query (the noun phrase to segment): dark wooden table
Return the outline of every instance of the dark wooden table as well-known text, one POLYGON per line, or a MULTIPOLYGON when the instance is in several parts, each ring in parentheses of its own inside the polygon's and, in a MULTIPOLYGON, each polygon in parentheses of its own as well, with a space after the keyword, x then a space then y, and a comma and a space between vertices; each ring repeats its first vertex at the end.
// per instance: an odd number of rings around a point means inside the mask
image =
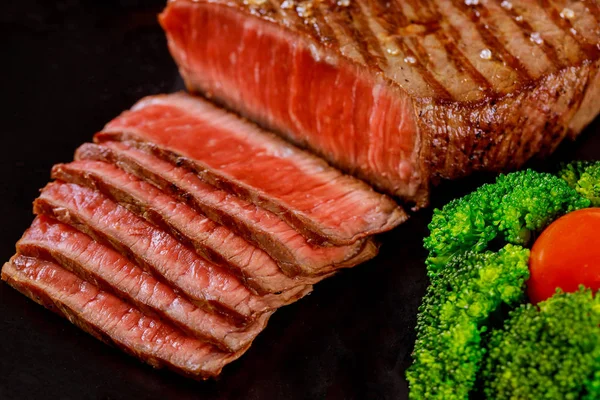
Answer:
MULTIPOLYGON (((404 399, 408 393, 403 371, 409 365, 417 307, 427 284, 424 270, 422 241, 431 212, 425 209, 407 223, 383 237, 382 253, 374 260, 321 283, 309 297, 276 313, 267 328, 243 358, 227 368, 218 382, 194 382, 165 371, 156 371, 92 338, 3 284, 0 285, 0 399, 321 399, 404 399)), ((71 160, 74 149, 112 118, 145 95, 178 90, 182 85, 155 17, 165 1, 138 0, 120 1, 11 1, 0 16, 4 46, 0 62, 3 96, 0 197, 2 224, 0 231, 0 260, 5 261, 14 253, 14 244, 32 220, 31 203, 48 180, 52 164, 71 160)), ((537 167, 543 168, 575 156, 600 159, 600 121, 596 121, 577 142, 563 145, 557 155, 537 167)), ((479 177, 443 185, 435 192, 435 205, 462 194, 491 177, 479 177)))

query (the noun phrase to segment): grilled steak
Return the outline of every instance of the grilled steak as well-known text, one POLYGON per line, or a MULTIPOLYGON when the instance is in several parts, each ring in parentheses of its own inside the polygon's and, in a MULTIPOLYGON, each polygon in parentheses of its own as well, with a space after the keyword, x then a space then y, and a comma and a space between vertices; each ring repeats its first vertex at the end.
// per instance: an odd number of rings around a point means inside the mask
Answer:
POLYGON ((68 226, 41 216, 36 219, 17 244, 18 253, 30 257, 44 259, 55 263, 103 290, 112 293, 134 305, 146 313, 160 317, 175 325, 187 334, 211 343, 224 351, 235 352, 248 347, 256 336, 266 325, 269 314, 264 314, 256 322, 242 329, 236 327, 218 315, 207 312, 197 307, 176 293, 168 286, 157 280, 151 275, 113 250, 96 242, 86 235, 68 226))
POLYGON ((143 314, 139 310, 116 297, 79 278, 75 275, 53 263, 23 256, 16 256, 2 268, 2 279, 19 291, 33 300, 62 316, 98 339, 115 346, 157 368, 166 367, 182 374, 198 379, 217 376, 224 365, 240 357, 245 350, 234 353, 225 353, 204 342, 189 337, 157 318, 143 314))
POLYGON ((78 185, 54 182, 48 185, 35 202, 35 212, 39 215, 46 215, 78 229, 97 240, 110 245, 120 252, 130 257, 139 265, 179 291, 195 304, 208 310, 223 313, 231 318, 236 322, 245 323, 252 320, 261 314, 294 301, 306 294, 307 290, 301 287, 294 293, 286 292, 286 296, 280 295, 256 296, 241 283, 236 277, 220 267, 202 258, 168 234, 145 221, 100 193, 78 185))
POLYGON ((388 230, 404 221, 406 216, 393 200, 378 193, 362 182, 328 166, 324 161, 301 150, 243 120, 204 101, 182 93, 149 97, 138 102, 134 107, 109 123, 95 138, 96 142, 128 140, 173 163, 194 170, 201 178, 222 189, 230 191, 278 215, 300 232, 315 242, 347 245, 367 236, 388 230))
POLYGON ((188 206, 163 193, 153 186, 107 163, 96 161, 77 161, 69 164, 55 165, 52 174, 53 178, 99 190, 115 201, 175 236, 180 241, 195 249, 198 254, 222 266, 229 266, 230 270, 250 287, 262 294, 282 292, 289 289, 293 289, 302 284, 301 280, 290 278, 283 274, 274 260, 265 253, 224 227, 217 225, 211 220, 196 212, 188 206))
POLYGON ((575 137, 600 111, 600 8, 597 0, 574 1, 426 0, 381 1, 377 0, 306 1, 290 0, 171 0, 160 19, 168 38, 169 46, 189 89, 206 95, 276 131, 300 145, 309 147, 337 166, 364 179, 380 189, 421 206, 427 204, 430 182, 443 178, 457 178, 479 170, 499 171, 518 167, 533 156, 551 153, 565 137, 575 137))
MULTIPOLYGON (((350 245, 334 247, 324 247, 313 245, 286 223, 274 214, 226 192, 202 182, 195 173, 180 167, 176 167, 154 156, 135 149, 126 143, 106 142, 101 145, 85 144, 79 148, 76 154, 77 159, 100 160, 113 163, 139 178, 149 182, 183 201, 220 224, 227 227, 265 251, 277 262, 284 272, 290 275, 322 275, 316 278, 297 278, 293 281, 309 284, 321 278, 325 274, 340 268, 351 267, 374 257, 377 253, 377 247, 371 239, 362 239, 350 245)), ((284 284, 273 278, 278 286, 284 284)))

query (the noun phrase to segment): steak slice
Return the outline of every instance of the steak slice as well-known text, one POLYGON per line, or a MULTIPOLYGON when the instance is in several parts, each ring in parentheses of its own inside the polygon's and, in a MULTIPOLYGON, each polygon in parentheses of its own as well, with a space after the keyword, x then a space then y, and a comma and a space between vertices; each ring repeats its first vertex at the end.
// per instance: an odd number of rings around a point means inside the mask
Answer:
POLYGON ((83 160, 54 166, 52 173, 52 178, 99 190, 113 200, 170 233, 180 241, 195 249, 199 255, 222 266, 226 266, 248 286, 261 294, 282 292, 291 289, 297 291, 296 287, 303 284, 302 280, 290 278, 283 274, 274 260, 268 255, 232 232, 228 229, 217 224, 203 215, 196 212, 188 206, 163 193, 159 189, 112 165, 104 162, 83 160))
POLYGON ((575 137, 600 111, 600 20, 598 0, 575 1, 479 0, 376 1, 372 0, 322 1, 171 0, 160 18, 173 56, 190 91, 206 95, 300 145, 309 147, 333 164, 364 179, 381 190, 422 206, 428 203, 429 183, 444 178, 454 179, 480 170, 495 171, 517 168, 533 156, 551 153, 566 136, 575 137))
POLYGON ((36 219, 17 244, 17 250, 21 255, 52 261, 86 281, 129 302, 147 314, 157 316, 175 325, 185 333, 212 344, 224 351, 235 352, 247 348, 266 325, 270 313, 264 314, 254 323, 242 329, 237 327, 218 315, 204 311, 176 293, 168 286, 157 280, 153 276, 111 249, 95 241, 88 236, 62 223, 41 216, 36 219))
POLYGON ((277 214, 301 233, 315 242, 347 245, 365 237, 391 229, 405 220, 406 215, 393 200, 372 190, 368 185, 329 166, 321 159, 301 150, 245 121, 203 100, 181 93, 149 97, 138 102, 133 108, 107 124, 103 131, 96 135, 97 142, 126 140, 171 162, 197 172, 199 177, 213 185, 236 194, 257 205, 277 214))
POLYGON ((166 367, 183 375, 197 379, 204 379, 219 375, 223 367, 241 356, 246 349, 233 353, 225 353, 204 342, 186 336, 179 331, 157 318, 145 315, 139 310, 116 297, 79 278, 75 275, 53 263, 23 256, 16 256, 2 268, 2 279, 14 288, 36 302, 64 317, 83 330, 100 340, 113 345, 156 368, 166 367))
POLYGON ((368 260, 377 254, 377 245, 370 239, 361 239, 351 245, 332 247, 317 246, 309 242, 289 225, 274 214, 227 192, 223 191, 201 181, 196 174, 186 169, 175 166, 152 155, 138 150, 126 143, 106 142, 101 145, 85 144, 76 151, 76 159, 100 160, 113 163, 125 170, 169 193, 220 224, 229 228, 270 255, 287 275, 322 275, 315 278, 301 278, 301 282, 310 283, 323 278, 322 274, 326 274, 337 269, 351 267, 368 260))
POLYGON ((222 268, 202 258, 168 234, 115 203, 99 192, 73 184, 55 182, 48 184, 34 204, 35 214, 46 215, 72 226, 98 241, 110 245, 145 269, 175 288, 195 304, 211 312, 218 312, 228 316, 236 323, 246 323, 269 311, 294 301, 306 294, 307 290, 300 287, 298 293, 293 296, 286 292, 287 297, 272 295, 259 297, 246 288, 239 279, 222 268))

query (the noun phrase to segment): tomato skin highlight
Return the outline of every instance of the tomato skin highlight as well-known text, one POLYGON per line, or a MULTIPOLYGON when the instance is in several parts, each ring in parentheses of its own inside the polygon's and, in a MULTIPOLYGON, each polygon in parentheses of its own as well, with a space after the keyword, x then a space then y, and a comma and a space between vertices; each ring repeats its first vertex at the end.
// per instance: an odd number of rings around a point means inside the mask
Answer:
POLYGON ((580 284, 595 290, 600 289, 600 208, 588 208, 572 212, 558 219, 545 229, 536 241, 532 249, 529 264, 531 276, 527 284, 527 289, 530 300, 535 304, 550 297, 560 288, 565 292, 576 292, 580 284))

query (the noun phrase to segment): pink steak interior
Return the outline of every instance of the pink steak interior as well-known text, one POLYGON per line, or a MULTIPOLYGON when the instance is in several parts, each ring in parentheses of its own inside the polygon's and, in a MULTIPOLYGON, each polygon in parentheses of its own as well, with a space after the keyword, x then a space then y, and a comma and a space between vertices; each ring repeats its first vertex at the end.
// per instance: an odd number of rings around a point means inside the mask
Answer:
POLYGON ((311 148, 339 167, 367 180, 382 190, 401 197, 408 198, 415 196, 421 184, 421 174, 418 162, 418 132, 411 99, 407 94, 374 76, 368 74, 366 68, 358 66, 319 47, 309 39, 270 22, 250 15, 242 10, 218 4, 179 1, 170 3, 161 16, 161 22, 168 35, 170 49, 189 88, 209 95, 247 116, 285 135, 294 142, 311 148))

